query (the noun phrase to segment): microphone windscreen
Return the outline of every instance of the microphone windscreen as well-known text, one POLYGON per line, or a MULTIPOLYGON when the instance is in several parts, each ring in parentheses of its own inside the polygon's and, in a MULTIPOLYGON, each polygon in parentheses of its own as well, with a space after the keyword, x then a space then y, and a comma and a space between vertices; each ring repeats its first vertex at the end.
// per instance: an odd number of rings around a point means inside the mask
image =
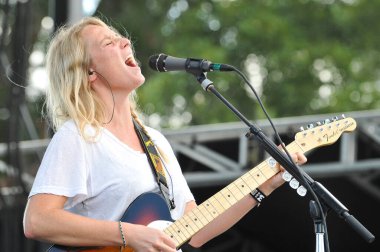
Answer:
POLYGON ((164 64, 165 60, 167 57, 167 55, 163 54, 159 54, 157 55, 153 55, 149 57, 149 64, 150 68, 151 68, 156 71, 162 72, 166 71, 165 68, 164 64))

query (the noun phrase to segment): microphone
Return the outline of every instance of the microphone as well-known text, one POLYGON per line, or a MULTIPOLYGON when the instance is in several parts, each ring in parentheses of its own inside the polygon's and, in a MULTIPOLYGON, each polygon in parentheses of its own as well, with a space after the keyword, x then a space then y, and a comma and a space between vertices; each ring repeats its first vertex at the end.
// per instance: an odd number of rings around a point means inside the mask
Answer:
POLYGON ((161 53, 162 54, 154 55, 150 56, 149 61, 149 66, 154 70, 159 72, 178 71, 185 71, 194 74, 199 74, 203 72, 220 71, 234 71, 233 67, 226 64, 221 64, 213 63, 209 61, 204 59, 184 58, 179 58, 166 55, 161 53))

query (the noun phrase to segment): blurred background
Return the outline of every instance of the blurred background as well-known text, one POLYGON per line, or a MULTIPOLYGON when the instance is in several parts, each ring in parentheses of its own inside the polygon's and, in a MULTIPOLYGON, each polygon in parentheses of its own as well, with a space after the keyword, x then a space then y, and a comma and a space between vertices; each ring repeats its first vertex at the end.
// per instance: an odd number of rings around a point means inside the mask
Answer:
MULTIPOLYGON (((300 127, 343 115, 354 118, 358 125, 355 132, 344 134, 332 145, 314 150, 308 154, 309 162, 303 167, 308 174, 328 188, 350 211, 356 218, 376 236, 380 234, 380 112, 380 23, 378 19, 380 0, 256 0, 176 0, 103 1, 99 0, 0 0, 0 251, 45 251, 48 244, 25 239, 22 228, 22 217, 30 187, 52 133, 41 115, 45 89, 48 83, 44 65, 47 45, 54 31, 64 23, 72 23, 85 16, 98 15, 133 41, 136 54, 147 82, 138 90, 138 101, 141 114, 147 124, 162 130, 173 146, 191 188, 199 204, 269 156, 255 139, 249 140, 244 136, 248 130, 215 96, 202 90, 194 77, 184 72, 157 73, 148 68, 148 56, 162 52, 175 57, 206 59, 235 66, 245 74, 262 100, 284 142, 291 143, 300 127)), ((246 251, 266 252, 289 251, 315 251, 315 236, 313 222, 309 214, 310 193, 305 197, 298 196, 296 191, 286 184, 270 196, 260 208, 256 208, 229 231, 199 249, 184 246, 183 251, 246 251)), ((236 74, 211 72, 208 76, 218 90, 250 120, 256 124, 275 142, 273 131, 252 92, 236 74)), ((330 211, 327 218, 331 251, 380 251, 379 241, 368 244, 334 212, 330 211)))

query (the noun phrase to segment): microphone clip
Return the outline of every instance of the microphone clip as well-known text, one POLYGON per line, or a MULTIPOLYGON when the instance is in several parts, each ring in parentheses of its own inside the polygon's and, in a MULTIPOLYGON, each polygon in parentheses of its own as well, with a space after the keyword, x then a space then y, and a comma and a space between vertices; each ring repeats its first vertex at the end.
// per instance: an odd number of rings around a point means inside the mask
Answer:
POLYGON ((202 74, 203 73, 211 71, 213 71, 213 69, 211 67, 212 63, 209 61, 204 59, 200 59, 188 58, 187 59, 185 63, 185 68, 186 72, 193 74, 197 76, 202 74))
POLYGON ((205 91, 209 91, 210 86, 213 86, 213 82, 209 79, 208 80, 207 76, 205 72, 201 72, 196 74, 192 73, 193 74, 194 74, 197 80, 201 85, 201 86, 205 91))

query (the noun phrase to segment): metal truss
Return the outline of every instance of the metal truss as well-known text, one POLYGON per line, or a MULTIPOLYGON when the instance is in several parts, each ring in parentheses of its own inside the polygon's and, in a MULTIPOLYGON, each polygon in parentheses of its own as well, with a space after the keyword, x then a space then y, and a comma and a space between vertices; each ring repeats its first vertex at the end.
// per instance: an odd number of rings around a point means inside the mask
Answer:
MULTIPOLYGON (((239 177, 254 165, 268 157, 254 140, 248 140, 246 136, 248 129, 241 122, 234 122, 209 125, 193 126, 178 130, 164 130, 163 134, 167 137, 178 157, 187 181, 191 187, 197 187, 223 185, 239 177), (231 153, 236 151, 235 159, 221 152, 231 153)), ((358 127, 354 132, 342 135, 339 141, 339 148, 332 155, 336 157, 335 161, 328 161, 315 163, 309 162, 302 167, 311 177, 331 177, 344 175, 349 177, 359 186, 380 199, 380 189, 371 182, 380 174, 380 110, 370 110, 372 111, 349 112, 345 113, 345 117, 351 117, 356 120, 358 127), (359 145, 364 145, 372 151, 370 157, 358 158, 358 150, 364 147, 359 145)), ((336 114, 317 115, 272 119, 280 135, 290 136, 296 134, 301 126, 336 116, 336 114)), ((36 140, 21 141, 18 146, 23 154, 34 154, 40 159, 50 139, 34 139, 36 140)), ((272 129, 266 120, 258 120, 256 123, 268 137, 273 137, 272 129)), ((0 156, 5 156, 8 147, 4 144, 0 144, 0 156)), ((26 184, 30 184, 33 180, 28 173, 23 175, 26 184)))

